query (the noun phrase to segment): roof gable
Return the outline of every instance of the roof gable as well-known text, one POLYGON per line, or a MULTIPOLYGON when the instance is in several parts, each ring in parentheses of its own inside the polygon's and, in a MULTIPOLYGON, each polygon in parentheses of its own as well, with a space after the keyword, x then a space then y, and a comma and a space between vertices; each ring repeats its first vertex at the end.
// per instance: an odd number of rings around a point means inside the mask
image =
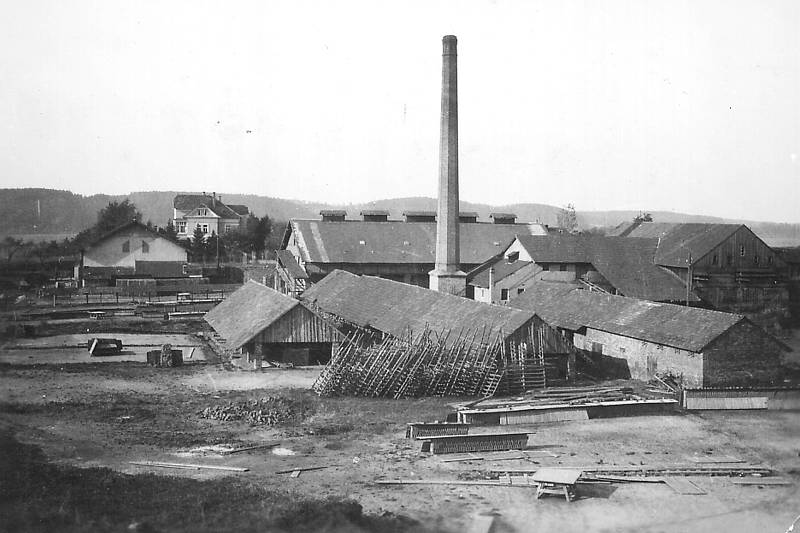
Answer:
POLYGON ((665 266, 686 267, 691 257, 692 264, 702 258, 741 228, 746 227, 740 224, 686 223, 659 223, 647 222, 640 225, 630 233, 629 237, 656 237, 660 239, 655 256, 656 263, 665 266))
POLYGON ((295 307, 301 305, 299 301, 254 281, 249 280, 206 314, 204 318, 226 341, 233 348, 239 348, 295 307))
POLYGON ((523 293, 510 301, 509 306, 534 312, 551 325, 573 330, 587 327, 690 351, 698 352, 744 318, 740 315, 619 296, 615 296, 578 289, 573 285, 538 282, 529 285, 523 293))
POLYGON ((104 241, 123 231, 135 228, 164 240, 177 247, 183 250, 186 249, 184 245, 175 239, 169 237, 134 220, 117 227, 101 236, 97 238, 86 246, 87 250, 100 244, 104 241))
POLYGON ((217 216, 221 218, 238 218, 242 215, 248 214, 248 207, 237 205, 236 208, 244 209, 244 213, 241 214, 220 200, 210 196, 204 195, 178 194, 174 198, 173 203, 173 207, 177 210, 188 213, 184 216, 199 216, 196 212, 198 208, 204 207, 208 209, 217 216))

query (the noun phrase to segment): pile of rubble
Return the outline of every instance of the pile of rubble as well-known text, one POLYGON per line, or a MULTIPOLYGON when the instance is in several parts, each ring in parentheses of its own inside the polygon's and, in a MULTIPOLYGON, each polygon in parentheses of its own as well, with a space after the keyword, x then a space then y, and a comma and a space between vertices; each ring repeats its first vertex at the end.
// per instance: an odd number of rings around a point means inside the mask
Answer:
POLYGON ((199 416, 203 418, 224 421, 245 421, 251 425, 266 425, 273 426, 292 419, 299 415, 292 400, 281 397, 268 396, 260 399, 234 402, 227 402, 226 404, 207 407, 200 412, 199 416))

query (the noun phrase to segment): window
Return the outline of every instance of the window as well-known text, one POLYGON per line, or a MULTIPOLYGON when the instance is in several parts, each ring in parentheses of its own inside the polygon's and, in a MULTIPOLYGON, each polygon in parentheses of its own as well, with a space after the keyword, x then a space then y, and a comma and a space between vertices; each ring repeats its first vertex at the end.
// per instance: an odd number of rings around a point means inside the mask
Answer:
POLYGON ((758 255, 754 255, 754 256, 753 260, 755 265, 759 265, 760 259, 758 255))
POLYGON ((712 257, 712 265, 717 265, 718 263, 718 255, 716 254, 715 253, 712 257))
POLYGON ((509 298, 509 290, 507 289, 501 289, 501 298, 500 296, 501 301, 507 301, 509 298))
POLYGON ((729 265, 729 266, 733 264, 732 254, 727 254, 727 265, 729 265))
POLYGON ((773 264, 773 256, 768 256, 768 264, 771 265, 773 264))
POLYGON ((149 245, 147 242, 143 241, 142 242, 142 253, 149 253, 149 245))
POLYGON ((541 267, 543 271, 549 271, 550 269, 550 265, 548 264, 542 264, 541 267))
POLYGON ((201 227, 202 233, 206 234, 209 233, 209 225, 207 224, 200 224, 199 226, 201 227))
POLYGON ((126 253, 130 252, 130 241, 124 241, 122 245, 122 252, 126 253))
POLYGON ((517 289, 517 293, 518 295, 523 293, 525 290, 524 286, 523 288, 519 288, 517 289))
POLYGON ((234 224, 227 224, 226 222, 225 227, 225 233, 228 233, 237 229, 238 225, 234 224))
POLYGON ((566 264, 563 264, 559 265, 559 271, 567 271, 567 266, 566 264))
POLYGON ((200 208, 198 211, 198 215, 201 216, 207 216, 208 214, 208 210, 205 208, 200 208))
POLYGON ((603 344, 601 343, 592 342, 591 352, 597 354, 602 354, 603 352, 603 344))
POLYGON ((745 247, 746 246, 742 245, 740 247, 740 256, 743 257, 745 256, 745 247))
POLYGON ((520 255, 518 251, 512 253, 507 256, 507 261, 508 263, 512 263, 518 260, 520 255))
POLYGON ((176 232, 180 234, 185 234, 186 232, 186 222, 184 221, 180 221, 176 222, 176 232))

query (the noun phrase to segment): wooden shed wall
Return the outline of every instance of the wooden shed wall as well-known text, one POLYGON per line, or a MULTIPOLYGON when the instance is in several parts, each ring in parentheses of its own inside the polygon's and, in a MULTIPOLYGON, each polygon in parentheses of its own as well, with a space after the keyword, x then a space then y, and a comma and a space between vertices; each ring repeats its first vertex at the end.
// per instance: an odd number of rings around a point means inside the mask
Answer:
POLYGON ((783 266, 783 262, 778 258, 775 252, 750 230, 745 227, 741 227, 728 238, 702 258, 696 258, 693 267, 695 273, 734 272, 759 270, 765 272, 774 271, 783 266), (744 247, 744 255, 742 255, 742 247, 744 247), (758 257, 758 263, 756 263, 755 257, 758 257), (730 256, 731 263, 727 262, 730 256), (713 261, 716 255, 716 263, 713 261))
POLYGON ((316 315, 301 305, 298 305, 256 336, 255 340, 259 343, 304 343, 337 342, 342 340, 341 334, 316 315))

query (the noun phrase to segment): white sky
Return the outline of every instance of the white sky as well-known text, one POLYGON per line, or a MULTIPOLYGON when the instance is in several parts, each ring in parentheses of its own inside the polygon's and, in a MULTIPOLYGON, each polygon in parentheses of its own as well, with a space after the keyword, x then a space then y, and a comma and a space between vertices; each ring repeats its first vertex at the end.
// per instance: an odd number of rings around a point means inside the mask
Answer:
POLYGON ((574 204, 579 209, 663 209, 729 217, 800 223, 800 1, 708 0, 391 1, 114 1, 5 1, 0 26, 0 187, 55 187, 85 194, 157 190, 210 190, 339 203, 436 194, 441 74, 441 36, 454 33, 459 39, 459 94, 461 199, 474 202, 574 204))

